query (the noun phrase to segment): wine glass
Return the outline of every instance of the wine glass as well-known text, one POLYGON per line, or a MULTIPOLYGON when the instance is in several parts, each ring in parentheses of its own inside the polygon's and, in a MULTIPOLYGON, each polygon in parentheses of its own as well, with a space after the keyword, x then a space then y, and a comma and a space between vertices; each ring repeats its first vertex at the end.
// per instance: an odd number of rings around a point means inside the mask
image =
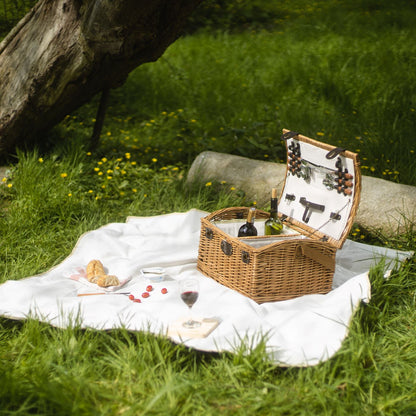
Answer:
POLYGON ((192 319, 191 312, 192 307, 198 298, 199 294, 199 283, 196 279, 191 278, 180 281, 180 288, 181 298, 188 307, 189 309, 190 315, 187 321, 182 324, 185 328, 192 329, 197 328, 201 326, 201 322, 192 319))

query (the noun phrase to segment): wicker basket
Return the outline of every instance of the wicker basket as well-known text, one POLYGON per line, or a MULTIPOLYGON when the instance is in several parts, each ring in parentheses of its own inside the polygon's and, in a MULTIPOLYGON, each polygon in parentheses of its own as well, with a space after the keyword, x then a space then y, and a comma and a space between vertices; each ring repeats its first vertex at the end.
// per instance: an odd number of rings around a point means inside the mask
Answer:
MULTIPOLYGON (((358 161, 355 154, 337 149, 297 134, 289 138, 293 141, 316 145, 327 152, 334 151, 351 160, 354 168, 353 191, 347 198, 336 196, 341 207, 335 211, 332 205, 330 212, 313 211, 314 206, 312 203, 312 212, 305 205, 305 201, 309 201, 309 195, 295 195, 295 202, 284 203, 285 195, 291 195, 300 187, 296 185, 299 181, 292 172, 287 171, 287 179, 279 200, 279 215, 284 221, 287 234, 280 236, 267 236, 251 237, 239 238, 225 230, 221 224, 237 223, 237 227, 245 222, 249 208, 245 207, 235 207, 219 210, 201 219, 201 233, 197 266, 200 271, 220 283, 245 295, 259 303, 289 299, 308 294, 325 294, 331 290, 335 266, 335 257, 337 248, 341 247, 352 225, 359 199, 361 185, 358 161), (331 224, 315 228, 308 225, 311 214, 316 223, 325 213, 325 218, 329 216, 331 224), (280 212, 281 204, 286 211, 304 214, 293 217, 280 212), (343 226, 342 230, 336 230, 337 221, 343 226), (293 205, 297 200, 301 206, 293 205)), ((268 218, 269 214, 257 209, 256 224, 268 218)), ((317 189, 312 192, 316 199, 317 189)), ((328 201, 328 196, 322 197, 328 201)))

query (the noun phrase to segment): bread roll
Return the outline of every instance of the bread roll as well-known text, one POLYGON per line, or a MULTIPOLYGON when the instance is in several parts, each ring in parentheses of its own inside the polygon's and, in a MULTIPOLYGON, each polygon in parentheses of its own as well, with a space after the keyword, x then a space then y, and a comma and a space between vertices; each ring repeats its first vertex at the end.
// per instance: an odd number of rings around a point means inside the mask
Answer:
POLYGON ((96 283, 97 283, 97 285, 101 287, 116 286, 120 284, 119 280, 116 276, 112 275, 105 275, 103 276, 99 276, 96 283))
POLYGON ((91 260, 88 264, 86 270, 87 278, 89 282, 96 283, 97 281, 97 277, 100 276, 105 275, 104 267, 102 263, 98 260, 91 260))

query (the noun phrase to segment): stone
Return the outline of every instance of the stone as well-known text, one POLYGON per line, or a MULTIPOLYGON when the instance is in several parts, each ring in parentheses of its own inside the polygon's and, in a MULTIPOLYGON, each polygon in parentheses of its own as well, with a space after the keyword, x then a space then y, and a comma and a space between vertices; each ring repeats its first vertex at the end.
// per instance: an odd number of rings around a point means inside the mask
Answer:
MULTIPOLYGON (((192 164, 187 177, 187 183, 201 183, 226 181, 228 184, 244 191, 248 201, 256 201, 259 207, 267 207, 269 203, 271 188, 275 187, 281 190, 284 184, 286 169, 286 164, 267 162, 228 154, 206 151, 198 155, 192 164)), ((416 186, 399 184, 381 179, 362 175, 362 186, 360 202, 355 221, 359 225, 374 232, 380 232, 386 236, 403 232, 409 227, 416 222, 416 186)))

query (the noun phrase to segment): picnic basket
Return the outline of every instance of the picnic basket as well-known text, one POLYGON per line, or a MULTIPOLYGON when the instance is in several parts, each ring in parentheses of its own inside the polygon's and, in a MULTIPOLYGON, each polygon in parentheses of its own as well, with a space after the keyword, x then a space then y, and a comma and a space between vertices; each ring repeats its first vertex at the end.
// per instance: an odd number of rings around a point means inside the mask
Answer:
POLYGON ((338 147, 331 146, 289 130, 283 130, 282 139, 286 141, 287 155, 287 167, 285 181, 279 200, 279 210, 278 215, 284 225, 283 234, 275 236, 264 236, 264 221, 270 216, 266 211, 256 210, 256 224, 258 231, 258 237, 237 237, 238 228, 245 222, 249 207, 232 207, 216 211, 201 219, 201 229, 197 265, 198 270, 216 281, 249 297, 258 303, 286 300, 308 294, 325 294, 331 290, 335 268, 335 258, 337 249, 341 248, 352 226, 359 202, 361 187, 361 178, 357 154, 338 147))

